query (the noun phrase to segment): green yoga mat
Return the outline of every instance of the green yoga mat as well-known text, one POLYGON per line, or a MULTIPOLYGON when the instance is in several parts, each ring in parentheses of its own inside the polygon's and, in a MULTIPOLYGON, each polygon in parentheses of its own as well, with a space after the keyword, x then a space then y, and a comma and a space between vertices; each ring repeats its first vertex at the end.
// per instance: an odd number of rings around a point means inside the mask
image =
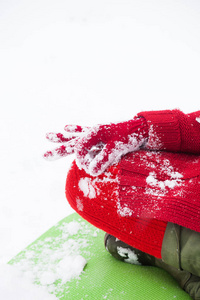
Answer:
POLYGON ((127 263, 121 262, 112 257, 104 248, 103 238, 105 234, 81 218, 76 212, 62 220, 50 229, 10 261, 9 264, 15 265, 23 271, 25 276, 31 277, 36 284, 43 285, 51 293, 61 300, 72 299, 101 300, 99 299, 116 300, 120 299, 153 300, 188 300, 192 298, 182 290, 171 276, 163 270, 153 267, 131 265, 127 263), (86 261, 87 262, 84 268, 83 267, 86 261))

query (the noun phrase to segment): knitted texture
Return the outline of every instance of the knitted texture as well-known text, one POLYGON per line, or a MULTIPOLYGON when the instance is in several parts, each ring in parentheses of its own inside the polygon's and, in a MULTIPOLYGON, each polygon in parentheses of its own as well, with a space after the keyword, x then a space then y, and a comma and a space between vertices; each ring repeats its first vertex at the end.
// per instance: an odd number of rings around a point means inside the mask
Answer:
POLYGON ((158 152, 139 151, 126 156, 120 163, 119 184, 119 201, 122 211, 125 210, 129 216, 145 219, 155 219, 174 223, 191 229, 200 232, 200 157, 195 155, 190 155, 182 153, 158 152))
POLYGON ((167 223, 153 219, 148 219, 133 217, 127 205, 120 200, 119 196, 120 186, 120 164, 109 168, 105 173, 97 177, 93 177, 87 174, 84 170, 80 170, 74 161, 70 170, 69 170, 66 182, 66 196, 70 204, 75 211, 85 219, 95 226, 113 235, 128 244, 154 256, 161 258, 161 251, 162 243, 167 223))
POLYGON ((179 110, 165 110, 167 111, 162 111, 142 112, 137 115, 146 119, 149 129, 149 137, 147 147, 148 149, 159 150, 164 150, 176 152, 184 152, 196 154, 200 154, 200 125, 197 120, 200 116, 200 111, 195 112, 190 114, 185 114, 179 110))
POLYGON ((162 242, 166 228, 167 222, 172 222, 191 229, 200 232, 200 176, 200 156, 195 154, 200 154, 200 127, 199 120, 200 112, 198 112, 186 115, 177 110, 170 111, 144 112, 138 115, 144 117, 147 122, 149 130, 149 137, 146 146, 147 150, 142 150, 125 155, 117 165, 111 167, 101 175, 94 177, 87 174, 84 170, 80 170, 74 161, 68 174, 66 184, 66 195, 69 202, 74 209, 84 218, 97 227, 113 235, 128 244, 138 249, 156 257, 161 259, 161 254, 162 242), (157 151, 150 151, 150 149, 171 151, 173 152, 157 151))

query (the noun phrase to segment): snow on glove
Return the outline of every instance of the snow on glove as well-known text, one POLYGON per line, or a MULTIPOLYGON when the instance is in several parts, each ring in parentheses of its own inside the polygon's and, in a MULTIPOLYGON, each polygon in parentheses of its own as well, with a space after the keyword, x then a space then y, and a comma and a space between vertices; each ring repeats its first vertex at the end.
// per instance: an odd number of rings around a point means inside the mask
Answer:
POLYGON ((45 153, 44 156, 47 160, 55 160, 59 158, 64 157, 75 152, 76 156, 76 162, 80 169, 84 169, 87 173, 93 176, 97 176, 104 172, 109 166, 118 162, 122 156, 130 152, 138 150, 146 141, 148 137, 148 126, 143 116, 129 121, 114 124, 114 123, 103 125, 97 125, 91 128, 89 127, 84 127, 77 125, 68 125, 64 127, 68 134, 54 133, 48 133, 46 136, 49 141, 59 143, 64 143, 59 147, 45 153))
POLYGON ((97 125, 92 128, 76 142, 75 147, 76 160, 78 167, 85 170, 89 174, 93 176, 97 176, 104 172, 109 166, 116 163, 120 160, 122 156, 130 152, 138 150, 142 146, 144 145, 147 140, 148 136, 148 127, 145 119, 141 117, 142 118, 136 118, 129 121, 124 122, 115 124, 112 123, 107 125, 97 125))
POLYGON ((46 160, 56 160, 59 158, 61 158, 73 153, 74 153, 74 149, 77 142, 80 139, 81 135, 85 134, 89 129, 89 127, 87 127, 76 125, 66 125, 64 129, 67 133, 68 134, 57 133, 53 133, 51 132, 46 134, 46 138, 50 141, 56 143, 62 143, 62 145, 52 150, 46 152, 43 156, 46 160))

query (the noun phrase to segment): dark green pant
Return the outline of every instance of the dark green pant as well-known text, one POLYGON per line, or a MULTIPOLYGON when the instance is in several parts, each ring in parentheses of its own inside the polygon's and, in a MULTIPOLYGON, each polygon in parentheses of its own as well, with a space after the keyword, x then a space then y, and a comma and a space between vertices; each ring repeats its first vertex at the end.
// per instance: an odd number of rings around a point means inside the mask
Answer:
POLYGON ((191 230, 187 228, 176 225, 172 223, 168 223, 163 241, 162 248, 162 260, 156 260, 156 265, 164 269, 170 273, 179 283, 183 289, 191 295, 193 299, 198 300, 200 299, 200 233, 191 230))
POLYGON ((162 260, 168 264, 180 269, 186 270, 195 275, 200 277, 200 233, 191 230, 187 228, 176 225, 172 223, 168 223, 165 234, 162 246, 162 260))

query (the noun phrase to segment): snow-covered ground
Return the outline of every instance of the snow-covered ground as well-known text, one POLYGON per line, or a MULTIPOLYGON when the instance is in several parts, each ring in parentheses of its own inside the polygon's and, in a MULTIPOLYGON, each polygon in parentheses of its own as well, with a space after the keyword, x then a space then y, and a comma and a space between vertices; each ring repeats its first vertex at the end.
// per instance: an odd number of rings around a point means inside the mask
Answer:
MULTIPOLYGON (((4 300, 23 299, 31 299, 26 293, 30 288, 28 284, 21 288, 15 279, 14 273, 7 270, 6 262, 50 227, 72 212, 66 200, 64 191, 66 174, 73 157, 66 158, 55 162, 48 162, 42 159, 42 153, 54 146, 45 140, 45 133, 49 131, 62 131, 66 124, 78 124, 89 125, 131 119, 138 111, 179 108, 185 112, 190 112, 199 109, 200 89, 200 2, 196 0, 151 0, 118 0, 84 0, 55 0, 10 0, 6 1, 0 0, 0 135, 1 139, 0 156, 1 175, 0 230, 1 245, 0 250, 0 277, 8 278, 2 282, 0 278, 0 289, 5 291, 4 300), (15 283, 17 290, 14 295, 11 288, 15 283)), ((38 295, 34 299, 54 299, 37 290, 38 295)))

